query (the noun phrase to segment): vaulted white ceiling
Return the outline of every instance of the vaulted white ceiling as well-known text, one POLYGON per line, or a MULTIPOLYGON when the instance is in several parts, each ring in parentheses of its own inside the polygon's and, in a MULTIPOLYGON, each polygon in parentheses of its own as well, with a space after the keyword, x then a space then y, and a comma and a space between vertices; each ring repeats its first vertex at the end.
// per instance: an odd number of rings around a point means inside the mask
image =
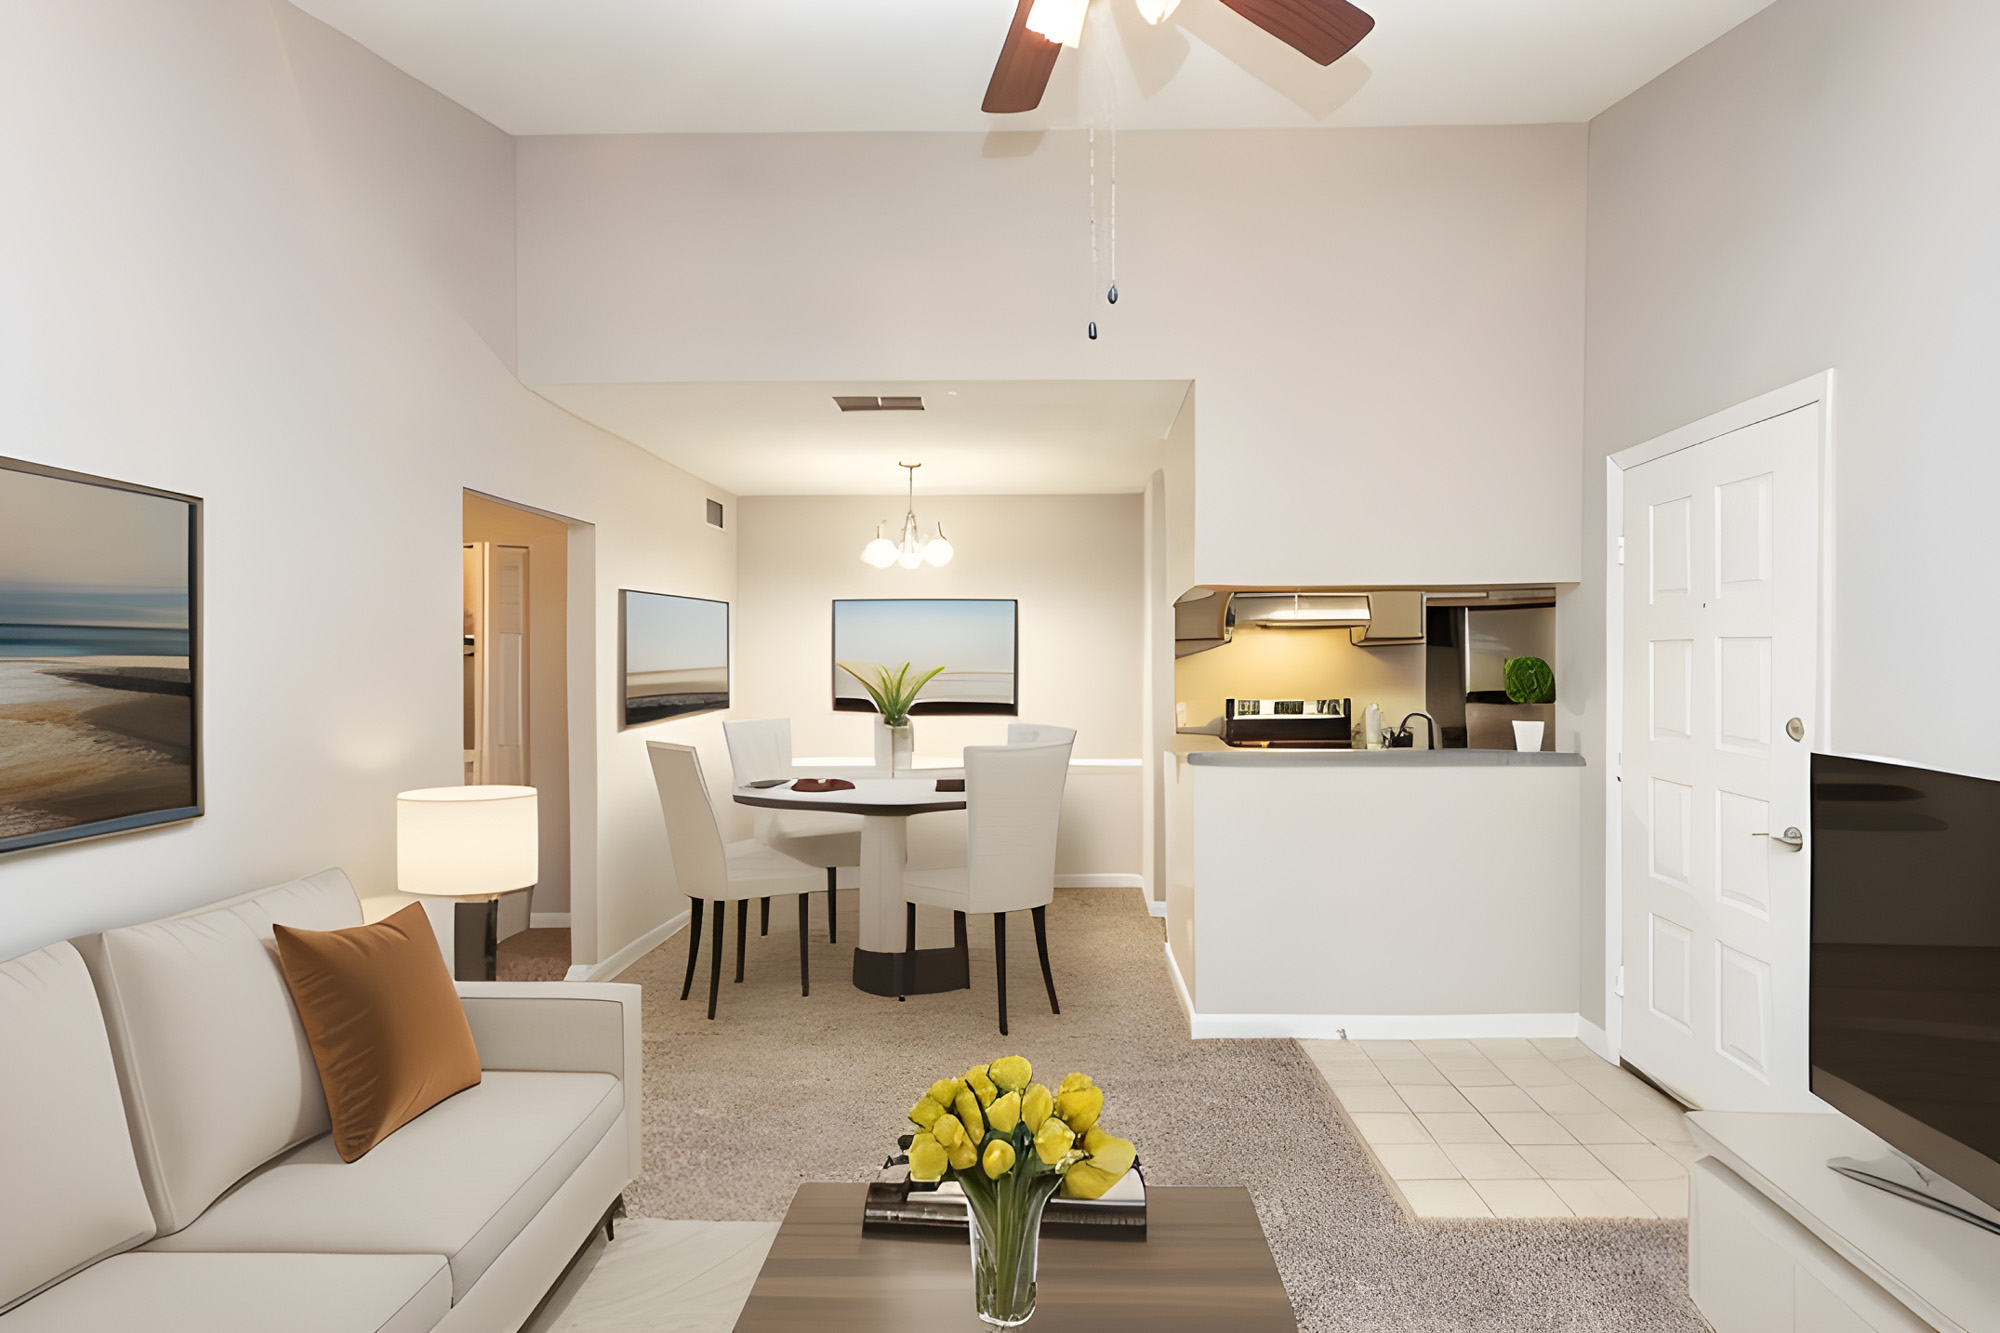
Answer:
POLYGON ((536 386, 556 404, 735 494, 895 494, 906 486, 898 463, 922 463, 916 490, 928 494, 1111 493, 1139 491, 1162 461, 1163 445, 1188 391, 1187 381, 567 384, 536 386), (834 395, 917 395, 925 402, 925 411, 841 412, 834 395))
POLYGON ((1585 121, 1767 5, 1771 0, 1361 0, 1379 26, 1350 56, 1321 69, 1213 0, 1187 0, 1158 28, 1144 24, 1133 0, 1094 0, 1083 47, 1063 52, 1040 110, 1016 116, 988 116, 978 108, 1015 0, 293 0, 297 5, 511 134, 855 131, 975 131, 1115 124, 1130 128, 1188 129, 1575 122, 1585 121))

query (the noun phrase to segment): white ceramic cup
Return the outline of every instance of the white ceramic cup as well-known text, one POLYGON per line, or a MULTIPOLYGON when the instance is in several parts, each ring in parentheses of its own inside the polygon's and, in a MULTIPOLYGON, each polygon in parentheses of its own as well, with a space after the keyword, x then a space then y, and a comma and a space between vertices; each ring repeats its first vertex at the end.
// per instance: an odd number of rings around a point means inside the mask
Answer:
POLYGON ((1512 723, 1516 740, 1517 751, 1539 751, 1542 747, 1545 725, 1543 721, 1523 721, 1517 720, 1512 723))

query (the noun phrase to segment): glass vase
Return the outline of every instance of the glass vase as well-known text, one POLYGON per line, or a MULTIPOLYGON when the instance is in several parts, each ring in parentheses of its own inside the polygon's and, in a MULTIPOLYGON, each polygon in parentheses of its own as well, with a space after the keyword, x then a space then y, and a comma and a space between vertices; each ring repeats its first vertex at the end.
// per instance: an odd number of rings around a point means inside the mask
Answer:
POLYGON ((1008 1329, 1025 1323, 1035 1311, 1039 1230, 1045 1205, 1062 1180, 1057 1173, 1033 1175, 1018 1169, 994 1181, 960 1179, 966 1194, 976 1314, 986 1325, 1008 1329))

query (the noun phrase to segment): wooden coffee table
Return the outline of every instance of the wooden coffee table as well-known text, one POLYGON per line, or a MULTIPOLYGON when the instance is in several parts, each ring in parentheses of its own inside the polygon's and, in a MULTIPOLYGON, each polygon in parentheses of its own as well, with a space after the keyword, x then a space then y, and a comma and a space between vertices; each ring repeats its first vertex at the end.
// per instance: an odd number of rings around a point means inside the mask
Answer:
MULTIPOLYGON (((1025 1327, 1028 1333, 1214 1333, 1298 1333, 1295 1318, 1246 1189, 1151 1187, 1148 1191, 1148 1238, 1145 1243, 1057 1238, 1041 1242, 1036 1314, 1025 1327)), ((800 1186, 735 1328, 739 1333, 965 1333, 984 1328, 974 1312, 968 1241, 960 1234, 913 1238, 862 1235, 864 1184, 808 1184, 800 1186)))

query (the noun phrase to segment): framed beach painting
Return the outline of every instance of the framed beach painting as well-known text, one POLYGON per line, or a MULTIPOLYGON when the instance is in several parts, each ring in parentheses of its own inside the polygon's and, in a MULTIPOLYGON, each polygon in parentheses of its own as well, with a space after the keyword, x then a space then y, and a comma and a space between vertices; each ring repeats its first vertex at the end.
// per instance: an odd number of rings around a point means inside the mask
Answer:
POLYGON ((833 706, 836 711, 875 712, 876 708, 859 681, 837 664, 846 660, 896 666, 908 662, 920 673, 942 665, 944 669, 920 690, 911 714, 1017 714, 1017 601, 1009 599, 837 599, 833 601, 833 706))
POLYGON ((721 601, 629 590, 620 590, 620 629, 623 727, 728 708, 729 704, 729 603, 721 601))
POLYGON ((196 498, 0 457, 0 853, 193 818, 201 814, 198 581, 201 502, 196 498))

